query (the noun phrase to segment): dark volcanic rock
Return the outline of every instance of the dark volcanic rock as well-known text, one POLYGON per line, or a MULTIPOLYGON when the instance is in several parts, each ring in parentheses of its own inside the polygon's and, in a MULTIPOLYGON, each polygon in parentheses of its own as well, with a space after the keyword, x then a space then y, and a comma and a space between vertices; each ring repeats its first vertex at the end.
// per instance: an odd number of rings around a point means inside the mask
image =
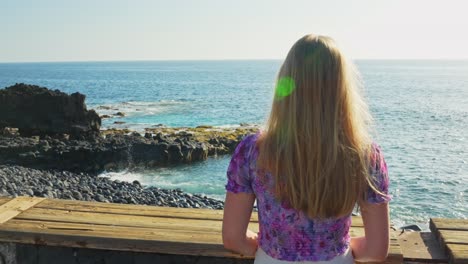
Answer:
MULTIPOLYGON (((145 130, 144 136, 134 131, 109 129, 100 131, 101 119, 94 110, 87 111, 84 101, 86 96, 78 93, 68 95, 57 90, 53 91, 39 86, 19 84, 0 90, 0 164, 19 165, 32 168, 64 170, 78 172, 97 173, 107 170, 119 170, 127 168, 161 166, 205 160, 210 155, 224 155, 232 152, 243 137, 247 134, 255 132, 258 128, 254 126, 231 129, 225 129, 210 127, 184 128, 171 128, 160 126, 145 130)), ((117 116, 125 116, 123 112, 116 112, 117 116)))
POLYGON ((66 171, 46 170, 39 170, 27 168, 19 166, 8 166, 0 165, 0 196, 35 196, 64 199, 92 201, 133 204, 140 204, 164 206, 179 207, 184 207, 222 209, 224 202, 196 194, 185 193, 179 189, 162 189, 155 187, 142 186, 138 181, 130 182, 113 181, 108 178, 95 176, 91 174, 81 173, 80 174, 66 171))
POLYGON ((108 135, 104 138, 98 136, 81 140, 74 140, 31 137, 9 136, 0 136, 0 164, 20 165, 26 167, 41 169, 54 169, 80 172, 97 173, 107 170, 120 170, 135 167, 151 167, 205 160, 208 155, 208 148, 204 143, 192 142, 184 142, 178 143, 174 141, 159 141, 152 138, 145 138, 138 134, 126 135, 114 134, 116 135, 108 135))
POLYGON ((74 93, 70 95, 57 90, 53 91, 46 88, 33 85, 29 85, 20 83, 0 90, 0 128, 9 127, 14 127, 19 129, 19 133, 24 136, 41 135, 69 134, 75 137, 92 133, 98 133, 101 125, 101 119, 94 110, 87 110, 85 103, 85 95, 78 93, 74 93))
POLYGON ((117 130, 112 133, 106 132, 101 135, 82 137, 75 139, 64 136, 57 135, 53 137, 45 136, 22 137, 13 131, 4 132, 0 137, 0 164, 19 165, 26 167, 41 169, 55 169, 79 172, 98 173, 108 169, 113 171, 137 167, 157 167, 206 160, 209 155, 222 155, 232 153, 237 145, 245 135, 253 132, 256 130, 214 131, 197 131, 170 133, 163 131, 155 133, 146 132, 144 136, 138 133, 117 130))

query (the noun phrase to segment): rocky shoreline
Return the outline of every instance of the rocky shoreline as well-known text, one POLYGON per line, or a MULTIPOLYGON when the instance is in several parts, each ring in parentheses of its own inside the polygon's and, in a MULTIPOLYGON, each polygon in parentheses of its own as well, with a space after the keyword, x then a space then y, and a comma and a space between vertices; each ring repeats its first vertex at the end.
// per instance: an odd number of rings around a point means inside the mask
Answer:
POLYGON ((2 134, 0 130, 0 164, 18 165, 38 169, 50 169, 97 174, 104 171, 116 171, 131 168, 150 168, 206 160, 208 156, 222 155, 232 153, 237 145, 244 136, 255 132, 259 128, 254 126, 246 126, 233 129, 223 129, 211 127, 185 128, 162 128, 148 129, 144 135, 126 130, 105 130, 100 134, 80 139, 71 139, 65 135, 53 136, 37 136, 25 137, 18 134, 15 130, 5 128, 2 134))
POLYGON ((85 104, 85 95, 77 93, 69 95, 58 90, 53 91, 46 88, 33 85, 21 84, 16 84, 0 90, 0 164, 18 165, 38 169, 50 169, 92 173, 97 174, 103 171, 112 171, 138 167, 155 167, 206 160, 208 156, 228 154, 232 152, 243 137, 258 130, 258 127, 245 125, 234 129, 225 129, 208 126, 201 126, 194 128, 168 128, 161 125, 154 128, 146 128, 144 135, 125 129, 121 130, 111 129, 101 130, 101 117, 93 110, 88 110, 85 104))
POLYGON ((178 189, 164 189, 148 186, 142 186, 138 181, 126 182, 97 176, 103 171, 114 171, 152 167, 159 167, 174 164, 201 161, 209 156, 230 154, 243 137, 258 130, 256 126, 246 126, 230 129, 203 126, 195 128, 169 128, 165 127, 148 129, 144 135, 132 131, 111 129, 102 131, 100 135, 81 139, 71 139, 64 137, 37 136, 23 137, 13 129, 6 129, 0 137, 0 196, 31 196, 88 201, 193 208, 223 209, 224 202, 198 194, 190 194, 178 189))
POLYGON ((38 170, 14 165, 12 166, 0 165, 0 196, 7 196, 11 197, 22 196, 32 196, 62 199, 116 203, 151 205, 188 208, 199 208, 222 209, 225 204, 221 201, 197 194, 192 194, 186 193, 179 189, 163 189, 155 187, 148 187, 142 186, 137 180, 131 183, 120 181, 85 173, 75 173, 66 171, 46 170, 38 170))
POLYGON ((209 126, 169 128, 162 125, 146 129, 142 134, 126 129, 101 129, 101 117, 93 110, 88 110, 85 104, 85 95, 77 93, 69 95, 60 91, 27 84, 16 84, 0 90, 0 196, 35 196, 53 198, 104 202, 181 207, 223 209, 223 202, 202 195, 186 193, 179 189, 173 190, 147 186, 143 186, 138 182, 128 183, 97 176, 102 172, 157 167, 205 160, 209 156, 224 155, 232 152, 243 137, 258 130, 257 126, 242 125, 236 128, 220 128, 209 126))

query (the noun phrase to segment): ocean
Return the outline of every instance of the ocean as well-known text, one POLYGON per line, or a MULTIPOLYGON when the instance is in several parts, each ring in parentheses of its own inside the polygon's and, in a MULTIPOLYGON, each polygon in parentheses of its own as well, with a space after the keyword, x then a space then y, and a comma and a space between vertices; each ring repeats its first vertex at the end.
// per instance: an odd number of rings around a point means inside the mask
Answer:
MULTIPOLYGON (((408 224, 418 224, 427 230, 429 217, 468 218, 468 61, 444 61, 362 60, 356 62, 365 86, 365 94, 375 121, 375 141, 382 147, 388 166, 391 183, 390 192, 394 197, 390 205, 392 223, 399 227, 408 224)), ((237 126, 241 123, 262 124, 269 112, 276 73, 282 61, 276 60, 240 61, 163 61, 107 62, 27 63, 0 63, 0 88, 22 82, 60 90, 68 93, 79 92, 86 95, 88 108, 96 109, 100 115, 122 112, 126 115, 103 120, 103 127, 130 128, 138 131, 161 124, 168 126, 188 126, 209 125, 225 127, 237 126)), ((225 174, 230 156, 220 156, 198 163, 146 170, 111 172, 101 175, 116 179, 132 181, 137 179, 143 184, 167 188, 180 188, 186 192, 199 193, 220 199, 224 197, 225 174)))

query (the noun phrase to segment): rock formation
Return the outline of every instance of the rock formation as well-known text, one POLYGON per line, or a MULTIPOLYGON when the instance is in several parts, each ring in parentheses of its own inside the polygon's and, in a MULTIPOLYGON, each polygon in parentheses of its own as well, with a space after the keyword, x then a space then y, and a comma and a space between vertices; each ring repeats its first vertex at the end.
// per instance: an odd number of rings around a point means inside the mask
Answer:
POLYGON ((20 83, 0 90, 0 130, 6 127, 18 128, 20 134, 24 136, 41 135, 48 135, 67 134, 74 137, 86 136, 93 133, 98 133, 101 125, 101 120, 95 111, 86 109, 85 100, 85 95, 78 93, 74 93, 69 95, 58 90, 53 91, 46 88, 37 86, 20 83))
POLYGON ((17 84, 0 91, 0 164, 11 165, 18 165, 31 168, 63 170, 77 172, 99 173, 105 170, 119 170, 136 167, 154 167, 205 160, 208 156, 232 153, 239 142, 246 134, 255 133, 259 128, 254 126, 229 129, 223 129, 206 126, 202 126, 194 128, 169 128, 162 126, 146 129, 144 136, 132 131, 111 129, 100 131, 101 119, 94 110, 87 110, 84 102, 85 96, 78 93, 68 95, 57 90, 53 91, 39 86, 21 84, 17 84))
POLYGON ((174 128, 166 128, 164 132, 159 132, 155 135, 148 132, 143 136, 135 132, 122 131, 118 130, 111 133, 107 131, 101 136, 96 136, 83 139, 72 139, 46 136, 42 138, 38 136, 26 137, 19 136, 13 131, 9 131, 0 136, 0 164, 17 165, 39 169, 53 169, 80 172, 98 173, 107 170, 121 170, 126 168, 143 167, 155 167, 206 160, 210 155, 221 155, 231 153, 246 134, 255 133, 254 128, 217 131, 206 131, 206 129, 196 129, 200 132, 185 133, 174 128))

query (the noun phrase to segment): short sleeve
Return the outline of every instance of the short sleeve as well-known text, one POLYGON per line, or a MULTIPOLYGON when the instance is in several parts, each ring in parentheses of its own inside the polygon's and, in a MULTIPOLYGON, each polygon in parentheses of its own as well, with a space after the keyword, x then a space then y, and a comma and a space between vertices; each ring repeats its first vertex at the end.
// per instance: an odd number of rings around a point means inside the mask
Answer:
POLYGON ((227 179, 226 190, 230 192, 237 193, 241 192, 248 193, 254 193, 251 186, 250 163, 250 153, 252 148, 252 144, 255 144, 254 135, 249 135, 240 142, 236 148, 230 162, 227 172, 227 179))
POLYGON ((379 192, 377 192, 368 186, 366 199, 368 203, 372 203, 374 204, 388 202, 393 198, 389 194, 389 180, 387 166, 383 155, 380 147, 376 144, 372 144, 371 153, 370 166, 369 170, 371 179, 375 187, 379 192))

